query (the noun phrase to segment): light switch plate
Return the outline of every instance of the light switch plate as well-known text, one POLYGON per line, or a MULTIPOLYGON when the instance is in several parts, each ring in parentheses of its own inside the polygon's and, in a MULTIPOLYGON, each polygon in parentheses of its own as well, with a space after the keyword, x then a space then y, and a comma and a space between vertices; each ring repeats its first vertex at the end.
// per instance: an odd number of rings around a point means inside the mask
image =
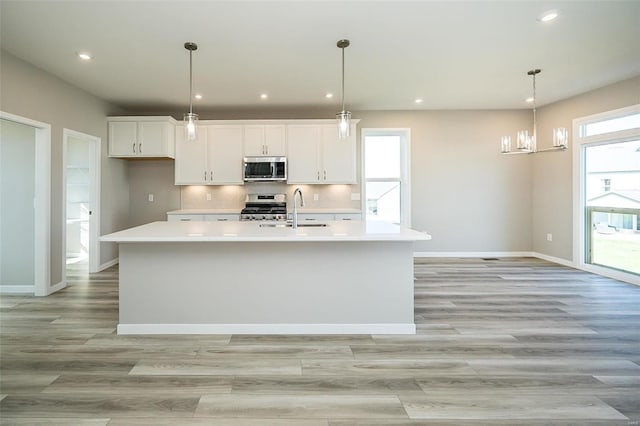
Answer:
POLYGON ((154 202, 154 195, 153 193, 149 193, 148 196, 148 201, 150 202, 154 202))
POLYGON ((313 199, 314 201, 318 201, 319 199, 319 194, 315 193, 313 195, 313 199))

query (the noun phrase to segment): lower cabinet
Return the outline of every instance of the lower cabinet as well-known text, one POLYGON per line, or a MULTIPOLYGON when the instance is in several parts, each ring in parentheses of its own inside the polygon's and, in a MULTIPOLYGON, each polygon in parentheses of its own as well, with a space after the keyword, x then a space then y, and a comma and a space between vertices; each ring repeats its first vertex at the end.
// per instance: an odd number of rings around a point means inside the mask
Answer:
POLYGON ((238 214, 167 214, 167 221, 227 221, 239 221, 240 215, 238 214))
MULTIPOLYGON (((361 214, 355 213, 336 213, 338 214, 330 213, 298 213, 298 221, 301 222, 322 222, 338 220, 349 220, 360 221, 362 218, 361 214)), ((289 219, 291 219, 291 214, 289 214, 289 219)))

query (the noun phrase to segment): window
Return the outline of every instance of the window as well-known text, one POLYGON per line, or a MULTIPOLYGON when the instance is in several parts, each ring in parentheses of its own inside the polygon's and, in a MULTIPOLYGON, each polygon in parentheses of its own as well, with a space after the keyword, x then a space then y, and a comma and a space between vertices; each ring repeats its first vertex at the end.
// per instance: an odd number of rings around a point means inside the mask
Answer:
POLYGON ((409 131, 405 129, 398 130, 386 129, 363 129, 363 163, 365 206, 367 220, 381 220, 403 225, 410 226, 410 197, 408 173, 408 155, 409 131))
POLYGON ((635 106, 579 119, 574 121, 574 133, 577 137, 574 146, 574 163, 578 166, 575 172, 578 176, 576 192, 579 196, 574 208, 576 219, 574 254, 578 265, 594 272, 633 282, 639 281, 640 271, 640 179, 640 104, 635 106))

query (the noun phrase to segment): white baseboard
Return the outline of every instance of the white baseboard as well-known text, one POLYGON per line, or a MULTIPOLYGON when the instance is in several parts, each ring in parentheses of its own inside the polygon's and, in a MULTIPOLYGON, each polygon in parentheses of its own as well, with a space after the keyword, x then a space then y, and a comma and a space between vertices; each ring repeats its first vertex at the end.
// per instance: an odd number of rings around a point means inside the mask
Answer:
POLYGON ((0 285, 0 294, 28 294, 33 295, 35 292, 35 285, 0 285))
POLYGON ((115 258, 98 266, 98 272, 102 271, 119 263, 119 258, 115 258))
POLYGON ((504 252, 499 252, 414 252, 414 258, 442 258, 446 257, 455 258, 480 258, 503 257, 535 257, 535 253, 531 252, 504 252))
POLYGON ((556 263, 565 266, 575 268, 573 261, 568 260, 536 252, 533 252, 532 255, 534 257, 554 263, 556 263))
POLYGON ((392 324, 117 324, 117 334, 122 335, 147 334, 312 334, 316 335, 327 334, 416 334, 416 328, 415 323, 399 324, 392 324))
POLYGON ((66 279, 54 285, 49 287, 47 291, 47 295, 53 294, 54 293, 66 287, 67 285, 66 279))

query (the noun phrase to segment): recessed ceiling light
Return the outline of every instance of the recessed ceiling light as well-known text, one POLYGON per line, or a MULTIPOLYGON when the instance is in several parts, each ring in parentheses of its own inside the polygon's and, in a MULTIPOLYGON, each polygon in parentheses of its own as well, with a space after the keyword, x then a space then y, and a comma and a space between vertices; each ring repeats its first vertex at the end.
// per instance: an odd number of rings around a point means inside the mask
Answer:
POLYGON ((421 104, 423 101, 423 99, 422 98, 418 98, 413 101, 417 104, 421 104))
POLYGON ((333 98, 333 94, 331 93, 326 93, 325 96, 325 98, 329 99, 333 98))
POLYGON ((545 12, 538 16, 537 20, 540 22, 549 22, 554 20, 559 17, 560 12, 557 10, 550 10, 545 12))
POLYGON ((261 100, 262 99, 266 99, 268 98, 268 94, 264 93, 260 95, 261 100))
POLYGON ((526 98, 525 101, 525 102, 530 103, 531 103, 535 100, 534 99, 533 97, 528 97, 530 98, 526 98))
POLYGON ((87 61, 91 60, 92 58, 93 57, 89 54, 85 52, 77 52, 77 56, 81 59, 87 61))
POLYGON ((194 97, 195 99, 200 100, 204 97, 200 94, 195 94, 194 97))

